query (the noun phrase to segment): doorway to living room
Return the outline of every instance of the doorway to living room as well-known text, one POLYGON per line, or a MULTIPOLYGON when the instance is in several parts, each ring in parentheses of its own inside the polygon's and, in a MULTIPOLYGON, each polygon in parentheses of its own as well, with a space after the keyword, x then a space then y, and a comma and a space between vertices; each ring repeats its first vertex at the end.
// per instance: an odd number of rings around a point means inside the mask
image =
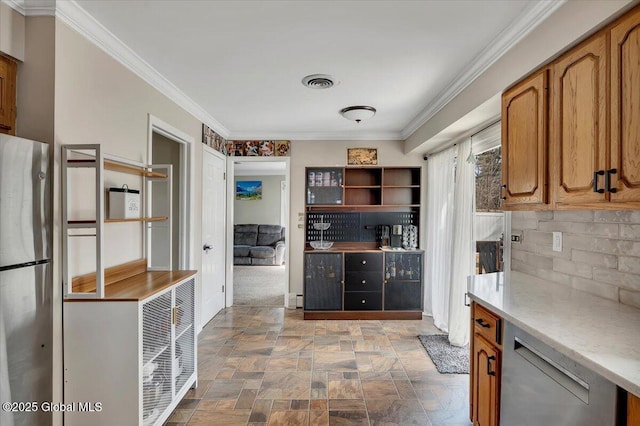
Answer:
POLYGON ((233 305, 248 306, 285 306, 288 292, 288 210, 289 195, 288 186, 288 159, 258 157, 237 159, 232 162, 233 171, 231 175, 233 184, 233 208, 229 218, 232 222, 233 258, 232 257, 233 305))

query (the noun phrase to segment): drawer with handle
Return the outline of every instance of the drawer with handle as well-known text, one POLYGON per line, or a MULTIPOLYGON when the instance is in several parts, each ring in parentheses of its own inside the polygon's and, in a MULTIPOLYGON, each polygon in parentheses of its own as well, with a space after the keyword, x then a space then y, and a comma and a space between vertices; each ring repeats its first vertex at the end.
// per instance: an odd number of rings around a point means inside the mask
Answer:
POLYGON ((382 310, 382 292, 344 292, 344 310, 382 310))
POLYGON ((380 270, 375 272, 345 272, 345 291, 376 291, 374 292, 382 291, 382 274, 380 270))
POLYGON ((382 271, 382 253, 368 252, 370 253, 345 253, 345 271, 382 271))
POLYGON ((498 316, 477 303, 474 303, 473 319, 474 325, 474 331, 484 337, 488 341, 493 344, 499 346, 502 344, 502 319, 498 316))

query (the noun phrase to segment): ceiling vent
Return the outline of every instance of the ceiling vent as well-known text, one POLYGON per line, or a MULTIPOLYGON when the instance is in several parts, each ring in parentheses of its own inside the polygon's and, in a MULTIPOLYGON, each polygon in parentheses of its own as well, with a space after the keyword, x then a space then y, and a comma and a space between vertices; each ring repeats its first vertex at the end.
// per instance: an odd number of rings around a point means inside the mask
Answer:
POLYGON ((336 84, 333 79, 330 75, 320 74, 314 74, 306 76, 302 80, 302 84, 307 87, 313 89, 327 89, 332 87, 336 84))

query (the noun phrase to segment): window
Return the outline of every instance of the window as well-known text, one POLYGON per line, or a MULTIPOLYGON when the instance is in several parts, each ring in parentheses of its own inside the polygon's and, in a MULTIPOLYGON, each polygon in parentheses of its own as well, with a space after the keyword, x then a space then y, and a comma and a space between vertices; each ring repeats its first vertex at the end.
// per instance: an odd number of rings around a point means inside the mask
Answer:
POLYGON ((503 245, 505 225, 504 213, 501 209, 501 147, 494 148, 477 155, 475 172, 476 196, 475 230, 476 244, 476 274, 489 273, 503 270, 503 245))

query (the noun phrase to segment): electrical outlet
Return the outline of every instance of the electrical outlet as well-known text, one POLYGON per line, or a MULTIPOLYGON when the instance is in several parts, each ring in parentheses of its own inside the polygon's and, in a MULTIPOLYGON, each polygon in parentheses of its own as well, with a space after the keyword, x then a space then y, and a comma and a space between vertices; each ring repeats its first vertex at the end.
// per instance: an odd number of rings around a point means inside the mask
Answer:
POLYGON ((562 251, 562 232, 553 232, 553 251, 560 252, 562 251))
POLYGON ((512 234, 511 237, 511 242, 522 243, 523 238, 523 234, 521 233, 519 234, 512 234))

